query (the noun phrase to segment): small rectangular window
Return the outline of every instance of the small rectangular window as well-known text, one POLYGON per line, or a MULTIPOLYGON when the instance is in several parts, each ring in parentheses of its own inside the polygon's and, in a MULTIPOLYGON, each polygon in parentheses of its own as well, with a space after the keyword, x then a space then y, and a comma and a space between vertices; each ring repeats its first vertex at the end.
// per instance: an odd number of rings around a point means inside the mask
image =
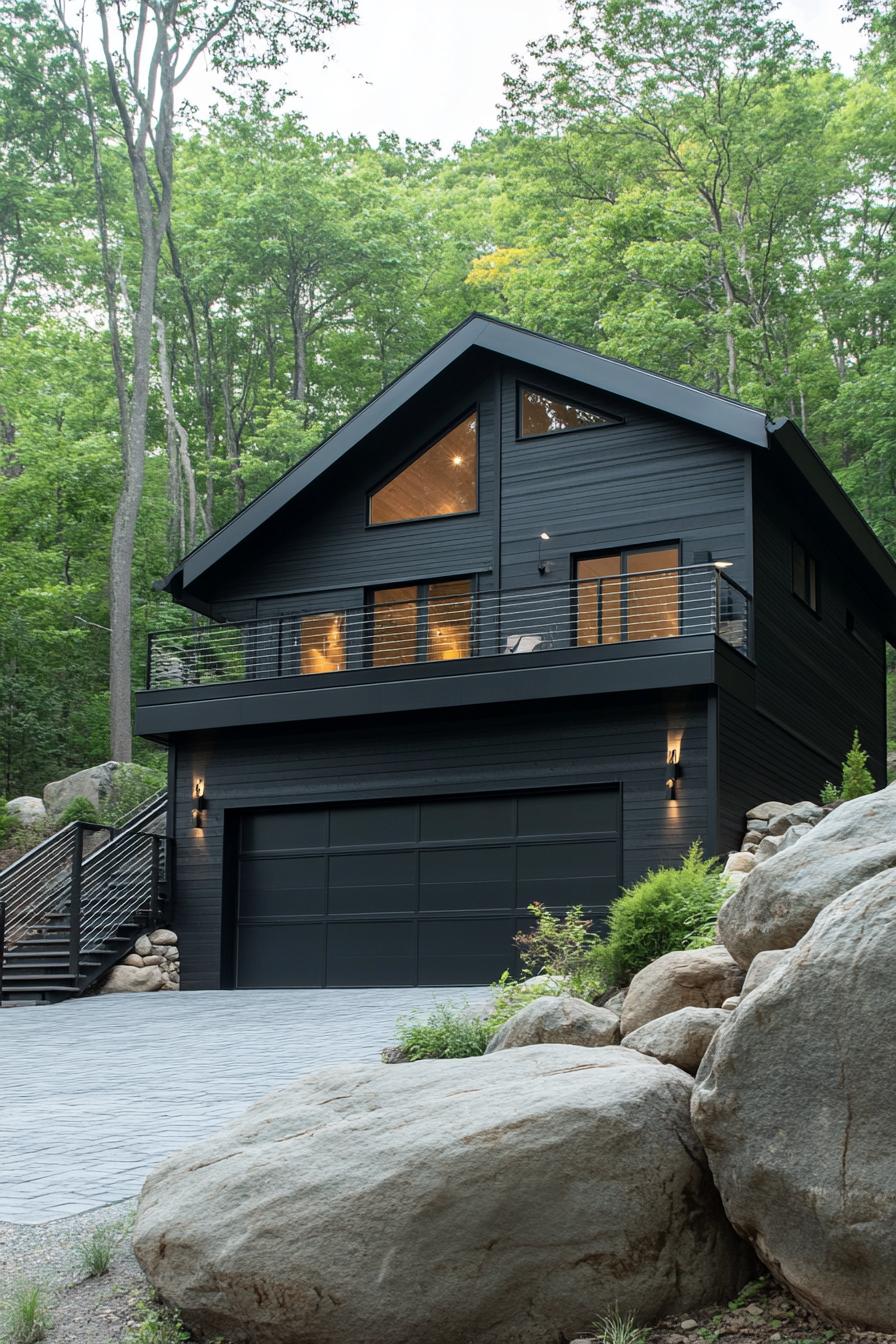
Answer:
POLYGON ((817 568, 815 559, 800 542, 794 540, 792 548, 792 591, 816 614, 818 610, 818 591, 817 568))

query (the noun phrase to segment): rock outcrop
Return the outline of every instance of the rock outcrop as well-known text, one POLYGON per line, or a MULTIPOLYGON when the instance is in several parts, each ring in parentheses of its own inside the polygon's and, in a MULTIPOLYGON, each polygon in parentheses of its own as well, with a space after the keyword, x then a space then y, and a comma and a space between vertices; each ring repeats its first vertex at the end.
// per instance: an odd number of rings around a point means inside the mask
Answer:
MULTIPOLYGON (((804 1304, 831 1320, 889 1333, 896 1331, 896 1078, 896 1054, 887 1025, 896 1013, 896 871, 883 871, 830 903, 787 957, 786 967, 745 997, 728 1025, 714 1039, 698 1075, 692 1113, 729 1216, 773 1272, 804 1304)), ((846 872, 852 849, 845 846, 846 833, 838 826, 822 851, 834 873, 846 872)), ((852 808, 858 834, 874 839, 866 824, 874 814, 867 809, 852 808)))
POLYGON ((717 1008, 729 997, 739 993, 743 982, 743 972, 723 946, 668 953, 650 964, 635 975, 629 987, 622 1010, 621 1029, 623 1038, 648 1022, 686 1007, 717 1008))
POLYGON ((716 1032, 730 1017, 730 1013, 720 1008, 702 1008, 688 1007, 652 1020, 623 1038, 622 1045, 677 1067, 691 1074, 695 1074, 716 1032))
MULTIPOLYGON (((799 840, 755 867, 721 909, 717 925, 723 943, 742 967, 747 968, 759 951, 791 947, 806 933, 821 910, 837 897, 877 873, 896 865, 896 783, 881 791, 837 806, 799 840)), ((764 838, 758 852, 769 841, 764 838)))
POLYGON ((616 1044, 619 1040, 619 1016, 607 1009, 594 1006, 570 994, 542 997, 527 1005, 506 1022, 489 1042, 485 1053, 539 1044, 563 1044, 587 1047, 601 1047, 616 1044))
POLYGON ((633 1312, 643 1321, 729 1297, 752 1271, 750 1252, 727 1225, 687 1115, 692 1082, 685 1074, 629 1049, 537 1046, 499 1051, 488 1058, 423 1061, 408 1069, 360 1065, 332 1068, 272 1094, 210 1138, 167 1159, 145 1182, 133 1235, 136 1255, 156 1289, 203 1338, 222 1334, 234 1344, 343 1344, 347 1340, 374 1340, 379 1344, 535 1344, 580 1333, 602 1312, 633 1312))
POLYGON ((25 826, 38 824, 46 820, 47 810, 41 798, 26 795, 9 800, 6 805, 7 812, 25 826))

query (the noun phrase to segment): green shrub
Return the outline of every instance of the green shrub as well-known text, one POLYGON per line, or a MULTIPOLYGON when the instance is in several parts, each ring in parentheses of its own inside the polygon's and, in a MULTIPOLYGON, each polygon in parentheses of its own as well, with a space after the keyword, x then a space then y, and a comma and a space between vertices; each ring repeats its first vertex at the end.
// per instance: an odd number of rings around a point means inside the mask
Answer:
POLYGON ((0 1317, 0 1336, 5 1344, 37 1344, 44 1339, 52 1324, 50 1310, 46 1292, 41 1284, 31 1281, 25 1281, 13 1286, 8 1297, 3 1301, 0 1317))
POLYGON ((109 794, 101 810, 100 819, 105 825, 114 826, 146 800, 166 787, 166 778, 163 772, 131 763, 120 765, 113 775, 109 794))
POLYGON ((496 1028, 491 1027, 490 1021, 477 1017, 468 1004, 459 1007, 446 1003, 436 1004, 426 1019, 412 1018, 399 1020, 397 1027, 398 1044, 411 1062, 427 1058, 460 1058, 483 1054, 490 1038, 496 1028))
POLYGON ((846 801, 864 796, 876 791, 876 782, 867 767, 868 754, 861 746, 858 729, 855 729, 852 744, 843 762, 841 783, 839 787, 827 780, 821 791, 820 800, 823 805, 828 805, 838 801, 846 801))
POLYGON ((602 993, 605 987, 599 956, 600 939, 591 931, 592 921, 585 918, 581 905, 571 907, 560 918, 537 902, 528 907, 536 922, 534 929, 516 934, 514 941, 519 953, 524 977, 547 975, 562 981, 555 992, 564 989, 591 1002, 602 993))
POLYGON ((18 820, 14 815, 8 812, 6 798, 0 798, 0 850, 15 842, 17 832, 20 828, 18 820))
POLYGON ((644 1344, 648 1334, 647 1330, 638 1326, 632 1314, 623 1316, 618 1310, 601 1318, 593 1325, 601 1344, 644 1344))
POLYGON ((96 808, 90 800, 80 795, 72 798, 60 816, 58 824, 60 829, 74 822, 98 823, 100 819, 96 808))
POLYGON ((867 767, 868 753, 862 749, 857 728, 854 735, 851 747, 843 763, 840 796, 845 801, 864 796, 876 790, 875 780, 867 767))
POLYGON ((611 908, 608 919, 608 933, 605 941, 597 946, 595 955, 609 985, 624 986, 643 967, 668 952, 706 945, 712 941, 715 917, 728 892, 728 885, 717 860, 704 858, 701 841, 695 841, 677 868, 650 870, 640 882, 625 890, 611 908))
POLYGON ((125 1336, 122 1344, 186 1344, 190 1339, 190 1335, 183 1325, 177 1312, 168 1309, 142 1300, 137 1306, 137 1323, 125 1336))

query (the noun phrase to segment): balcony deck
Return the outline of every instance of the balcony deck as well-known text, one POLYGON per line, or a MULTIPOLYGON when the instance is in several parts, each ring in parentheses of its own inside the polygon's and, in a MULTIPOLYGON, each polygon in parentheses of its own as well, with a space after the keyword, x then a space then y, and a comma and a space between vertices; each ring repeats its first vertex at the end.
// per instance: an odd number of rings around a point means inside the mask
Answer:
POLYGON ((181 728, 249 724, 594 692, 692 684, 715 680, 714 656, 718 641, 749 659, 751 632, 751 597, 715 565, 698 565, 627 576, 542 584, 541 588, 474 593, 461 591, 422 600, 284 616, 267 620, 154 633, 149 640, 146 690, 138 694, 138 731, 152 736, 181 728))

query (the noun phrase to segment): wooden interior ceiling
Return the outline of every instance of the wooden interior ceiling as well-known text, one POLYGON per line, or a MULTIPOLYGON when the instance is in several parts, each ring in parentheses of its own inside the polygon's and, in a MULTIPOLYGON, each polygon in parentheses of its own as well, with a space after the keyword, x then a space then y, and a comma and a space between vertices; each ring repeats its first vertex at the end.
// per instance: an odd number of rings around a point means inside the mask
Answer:
POLYGON ((477 414, 472 412, 388 482, 373 493, 370 499, 370 524, 382 524, 471 512, 477 508, 477 414))

